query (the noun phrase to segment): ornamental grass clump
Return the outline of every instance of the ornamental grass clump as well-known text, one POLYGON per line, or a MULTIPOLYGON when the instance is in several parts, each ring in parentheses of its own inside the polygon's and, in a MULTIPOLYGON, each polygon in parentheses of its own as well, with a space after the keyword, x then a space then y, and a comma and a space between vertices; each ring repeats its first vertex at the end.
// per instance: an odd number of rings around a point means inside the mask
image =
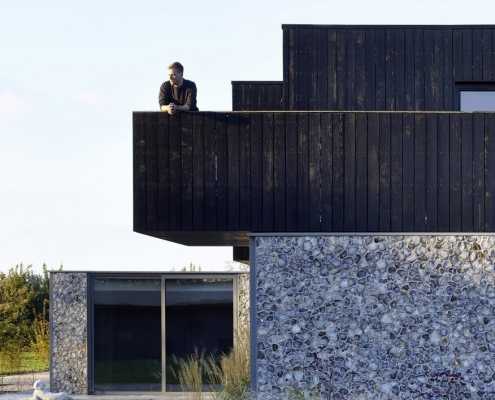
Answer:
POLYGON ((236 335, 234 348, 227 354, 221 355, 219 363, 210 356, 207 361, 208 367, 206 370, 210 381, 220 386, 220 390, 214 393, 214 398, 218 400, 241 400, 249 398, 250 372, 249 355, 250 357, 249 336, 245 333, 241 332, 240 334, 236 335))
POLYGON ((249 399, 250 393, 249 389, 250 383, 250 366, 249 359, 250 355, 249 338, 247 332, 243 332, 235 335, 234 347, 228 354, 221 354, 218 358, 212 355, 205 357, 203 353, 199 354, 198 352, 184 359, 174 359, 174 368, 172 368, 172 373, 179 383, 183 392, 190 392, 191 400, 202 400, 206 398, 204 395, 205 391, 210 392, 215 400, 245 400, 249 399))
POLYGON ((191 400, 203 400, 203 387, 204 381, 203 377, 206 373, 205 368, 207 364, 203 355, 196 352, 194 354, 183 359, 174 359, 174 364, 177 366, 171 371, 179 383, 183 392, 191 392, 191 400))

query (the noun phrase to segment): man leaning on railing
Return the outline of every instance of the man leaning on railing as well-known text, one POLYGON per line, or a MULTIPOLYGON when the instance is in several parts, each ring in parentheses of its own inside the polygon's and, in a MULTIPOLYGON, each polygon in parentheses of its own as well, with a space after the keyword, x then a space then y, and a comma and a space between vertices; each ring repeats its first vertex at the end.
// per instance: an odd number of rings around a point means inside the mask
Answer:
POLYGON ((181 63, 175 62, 168 66, 168 72, 169 80, 164 82, 160 87, 159 100, 160 110, 167 112, 172 115, 179 111, 198 111, 196 100, 197 90, 194 82, 183 78, 183 73, 184 69, 181 63))

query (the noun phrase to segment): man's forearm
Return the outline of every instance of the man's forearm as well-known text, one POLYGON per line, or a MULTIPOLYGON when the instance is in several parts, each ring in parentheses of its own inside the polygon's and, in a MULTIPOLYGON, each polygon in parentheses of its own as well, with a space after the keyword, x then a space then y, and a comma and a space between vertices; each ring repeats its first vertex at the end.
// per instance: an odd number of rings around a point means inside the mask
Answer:
POLYGON ((184 105, 176 105, 176 110, 181 111, 188 111, 190 110, 190 106, 186 104, 184 105))
POLYGON ((168 105, 162 105, 159 109, 163 112, 168 112, 169 114, 173 114, 177 112, 178 111, 188 111, 190 110, 190 106, 186 104, 187 105, 176 105, 172 103, 168 105))

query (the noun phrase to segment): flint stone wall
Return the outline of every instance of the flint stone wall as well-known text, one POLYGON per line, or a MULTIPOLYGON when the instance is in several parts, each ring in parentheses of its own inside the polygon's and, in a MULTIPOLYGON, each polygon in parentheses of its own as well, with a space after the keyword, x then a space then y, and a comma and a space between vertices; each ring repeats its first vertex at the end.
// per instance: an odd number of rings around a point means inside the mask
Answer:
POLYGON ((87 273, 51 272, 51 301, 50 308, 51 340, 50 391, 55 392, 63 391, 73 394, 88 394, 87 377, 88 368, 87 363, 87 282, 87 273))
POLYGON ((249 336, 249 325, 250 327, 249 317, 250 313, 249 308, 249 298, 250 294, 249 285, 249 273, 240 273, 238 280, 238 304, 237 308, 238 320, 238 328, 240 331, 240 335, 244 335, 249 336))
POLYGON ((295 390, 315 394, 324 399, 480 399, 495 398, 495 237, 486 235, 470 236, 445 236, 437 235, 391 236, 340 236, 256 237, 255 242, 256 312, 256 375, 258 398, 267 399, 287 398, 287 392, 295 390))

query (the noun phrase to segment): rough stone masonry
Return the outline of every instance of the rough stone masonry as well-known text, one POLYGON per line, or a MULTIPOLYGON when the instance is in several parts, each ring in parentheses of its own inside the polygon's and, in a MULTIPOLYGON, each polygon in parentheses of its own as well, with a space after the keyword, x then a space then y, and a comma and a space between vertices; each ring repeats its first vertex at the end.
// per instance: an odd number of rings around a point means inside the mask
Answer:
POLYGON ((256 374, 258 399, 281 399, 293 390, 321 395, 326 399, 495 399, 495 237, 487 235, 350 235, 316 236, 260 236, 255 238, 256 344, 256 374))
POLYGON ((51 392, 64 391, 70 393, 87 394, 88 390, 87 379, 87 361, 88 357, 87 338, 87 307, 88 302, 87 293, 87 273, 51 272, 50 322, 51 326, 51 353, 50 376, 50 388, 51 392))

